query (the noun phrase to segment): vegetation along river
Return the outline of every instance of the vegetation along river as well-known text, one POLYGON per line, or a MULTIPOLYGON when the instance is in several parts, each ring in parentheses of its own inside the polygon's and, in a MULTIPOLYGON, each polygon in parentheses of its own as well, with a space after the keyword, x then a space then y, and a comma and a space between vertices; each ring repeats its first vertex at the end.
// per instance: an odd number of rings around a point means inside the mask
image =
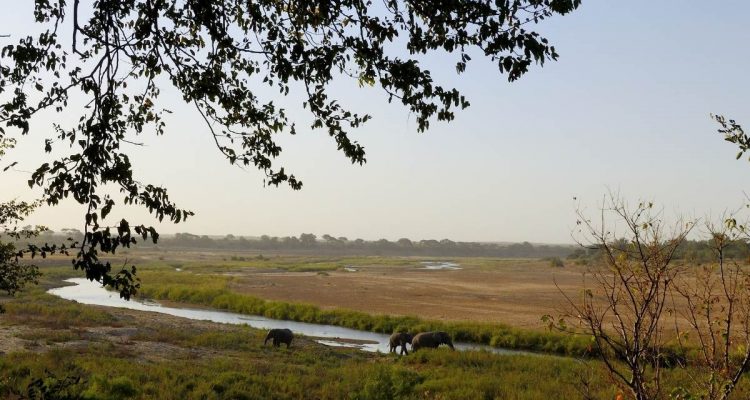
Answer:
MULTIPOLYGON (((336 326, 280 320, 271 319, 259 316, 254 316, 214 310, 168 307, 152 301, 131 300, 127 301, 120 298, 118 294, 107 290, 99 284, 82 278, 73 278, 65 281, 75 285, 51 289, 49 293, 68 300, 73 300, 84 304, 123 308, 160 313, 184 318, 230 324, 245 324, 256 329, 286 328, 291 329, 294 333, 314 338, 321 344, 340 347, 351 347, 370 352, 389 352, 389 335, 346 328, 336 326)), ((490 346, 467 343, 454 343, 456 350, 484 350, 499 354, 517 354, 526 352, 496 348, 490 346)))

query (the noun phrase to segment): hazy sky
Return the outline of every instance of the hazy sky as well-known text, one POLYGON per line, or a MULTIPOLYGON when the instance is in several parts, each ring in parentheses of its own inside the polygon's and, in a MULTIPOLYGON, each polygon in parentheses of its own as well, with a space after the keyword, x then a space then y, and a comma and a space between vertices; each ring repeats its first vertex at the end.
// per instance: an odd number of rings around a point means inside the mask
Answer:
MULTIPOLYGON (((435 122, 427 133, 417 134, 415 118, 402 106, 388 104, 382 91, 340 81, 333 90, 355 110, 375 117, 354 135, 367 149, 368 164, 353 167, 324 132, 301 130, 296 137, 282 137, 284 165, 305 182, 302 192, 285 188, 262 188, 262 173, 229 166, 220 155, 195 111, 173 95, 167 136, 143 135, 144 148, 132 148, 132 158, 141 181, 168 186, 171 198, 198 214, 185 224, 160 226, 162 232, 286 236, 308 232, 367 239, 396 238, 494 241, 570 242, 570 231, 575 222, 574 195, 592 210, 610 187, 630 198, 651 198, 671 212, 700 216, 739 206, 750 189, 750 162, 733 160, 737 150, 718 135, 709 113, 725 113, 750 127, 749 27, 750 1, 599 1, 587 0, 573 15, 552 19, 537 28, 552 40, 561 55, 560 60, 536 69, 512 84, 487 61, 474 62, 459 78, 453 72, 454 56, 433 56, 428 62, 437 80, 460 89, 473 105, 449 124, 435 122)), ((37 122, 32 133, 7 160, 20 161, 19 170, 0 174, 0 200, 34 197, 24 182, 42 158, 43 138, 51 136, 51 120, 37 122)), ((29 221, 57 228, 82 226, 83 210, 74 204, 41 210, 29 221)), ((15 36, 29 31, 29 5, 14 1, 0 16, 0 28, 15 36)), ((143 213, 121 208, 117 216, 138 217, 143 213)), ((309 117, 300 113, 299 127, 308 126, 309 117)), ((282 101, 293 105, 297 98, 282 101)))

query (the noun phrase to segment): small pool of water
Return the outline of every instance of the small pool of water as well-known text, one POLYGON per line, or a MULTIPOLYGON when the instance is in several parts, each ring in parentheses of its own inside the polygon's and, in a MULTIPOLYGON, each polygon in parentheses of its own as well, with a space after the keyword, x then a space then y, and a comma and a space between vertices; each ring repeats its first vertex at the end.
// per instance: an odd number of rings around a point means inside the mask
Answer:
MULTIPOLYGON (((154 312, 185 318, 231 324, 243 324, 259 329, 286 328, 290 329, 295 333, 315 338, 318 343, 331 346, 357 348, 364 351, 375 352, 389 352, 389 335, 346 328, 335 326, 273 319, 257 316, 222 311, 199 309, 167 307, 153 301, 145 301, 135 300, 127 301, 120 298, 118 294, 107 290, 99 284, 83 278, 75 278, 66 280, 74 285, 51 289, 49 293, 68 300, 73 300, 83 304, 115 307, 154 312)), ((489 346, 465 343, 454 343, 456 350, 484 350, 499 354, 532 354, 526 352, 496 348, 489 346)))
POLYGON ((437 261, 427 261, 425 262, 421 262, 422 266, 421 269, 432 270, 459 270, 463 268, 459 264, 451 262, 437 261))

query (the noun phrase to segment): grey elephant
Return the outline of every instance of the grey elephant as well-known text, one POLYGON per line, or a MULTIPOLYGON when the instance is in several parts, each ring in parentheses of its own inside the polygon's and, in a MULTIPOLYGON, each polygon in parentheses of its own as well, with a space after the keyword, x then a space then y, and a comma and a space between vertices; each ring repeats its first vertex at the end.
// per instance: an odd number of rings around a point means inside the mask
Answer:
POLYGON ((397 347, 401 346, 401 350, 400 354, 404 354, 408 355, 408 351, 406 345, 407 344, 411 344, 413 336, 411 334, 402 332, 396 332, 391 335, 389 340, 390 348, 390 352, 393 353, 395 352, 397 347))
POLYGON ((267 334, 264 343, 265 346, 270 338, 273 340, 272 344, 276 347, 279 347, 281 343, 285 343, 289 349, 294 336, 291 330, 285 328, 283 329, 270 329, 267 334))
POLYGON ((423 332, 418 334, 413 337, 412 342, 412 350, 415 351, 421 348, 437 348, 442 344, 446 344, 453 350, 455 350, 450 336, 448 333, 440 331, 433 332, 423 332))

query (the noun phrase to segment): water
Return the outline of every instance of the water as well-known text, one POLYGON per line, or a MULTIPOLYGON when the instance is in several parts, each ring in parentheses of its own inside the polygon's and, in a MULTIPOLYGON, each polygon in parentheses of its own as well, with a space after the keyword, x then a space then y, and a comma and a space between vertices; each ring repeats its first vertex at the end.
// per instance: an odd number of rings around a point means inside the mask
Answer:
POLYGON ((435 270, 458 270, 462 269, 459 264, 451 262, 437 261, 428 261, 420 263, 424 266, 420 269, 435 270))
MULTIPOLYGON (((357 348, 364 351, 373 352, 389 352, 389 335, 346 328, 335 326, 271 319, 263 317, 220 311, 183 308, 167 307, 153 301, 145 301, 135 300, 127 301, 120 298, 118 294, 107 290, 97 283, 81 278, 65 280, 75 285, 51 289, 49 293, 68 300, 73 300, 83 304, 106 306, 161 313, 184 318, 230 324, 243 324, 259 329, 286 328, 291 329, 294 333, 316 338, 318 343, 331 346, 357 348)), ((465 343, 454 343, 456 350, 484 350, 499 354, 526 354, 525 352, 496 348, 488 346, 465 343)))

